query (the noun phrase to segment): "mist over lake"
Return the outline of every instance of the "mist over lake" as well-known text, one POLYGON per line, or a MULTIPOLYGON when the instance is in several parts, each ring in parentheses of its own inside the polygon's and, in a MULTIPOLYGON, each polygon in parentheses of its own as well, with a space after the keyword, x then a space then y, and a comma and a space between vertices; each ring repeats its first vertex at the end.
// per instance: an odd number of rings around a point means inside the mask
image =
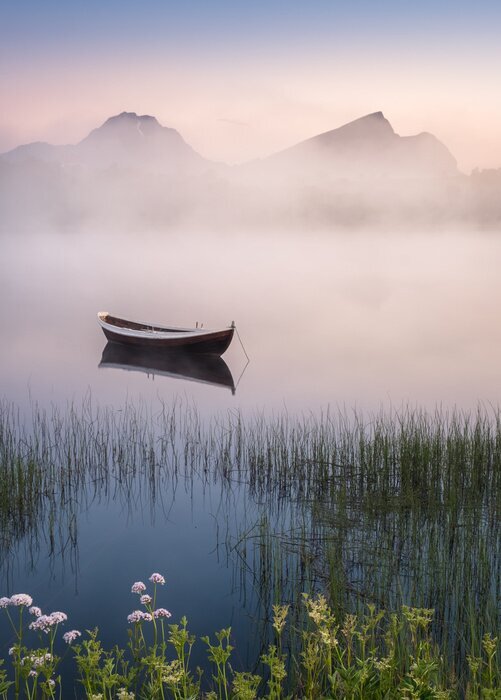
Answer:
POLYGON ((127 397, 170 398, 178 394, 192 398, 207 413, 230 409, 312 411, 329 406, 376 410, 381 406, 415 405, 430 408, 440 405, 472 410, 479 403, 497 405, 501 388, 499 356, 501 333, 496 323, 501 245, 494 232, 309 231, 288 233, 260 230, 253 233, 198 231, 112 235, 102 229, 71 235, 58 231, 3 236, 0 266, 2 293, 1 320, 9 335, 0 349, 3 396, 24 403, 29 393, 44 404, 82 397, 89 390, 97 400, 118 405, 127 397), (249 365, 237 337, 223 358, 236 382, 245 368, 235 395, 223 389, 178 379, 98 366, 106 341, 97 324, 96 311, 104 309, 127 318, 185 326, 203 324, 207 328, 228 326, 234 319, 250 361, 249 365))

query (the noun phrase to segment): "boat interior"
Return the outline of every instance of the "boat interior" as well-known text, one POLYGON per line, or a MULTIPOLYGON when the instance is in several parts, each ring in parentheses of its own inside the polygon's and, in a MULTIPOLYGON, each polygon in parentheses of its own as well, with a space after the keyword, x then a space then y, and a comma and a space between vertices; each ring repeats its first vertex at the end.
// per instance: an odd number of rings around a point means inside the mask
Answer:
POLYGON ((112 316, 106 312, 100 312, 99 316, 102 321, 111 325, 121 328, 133 330, 153 331, 162 332, 186 332, 192 329, 176 328, 168 327, 131 321, 112 316))

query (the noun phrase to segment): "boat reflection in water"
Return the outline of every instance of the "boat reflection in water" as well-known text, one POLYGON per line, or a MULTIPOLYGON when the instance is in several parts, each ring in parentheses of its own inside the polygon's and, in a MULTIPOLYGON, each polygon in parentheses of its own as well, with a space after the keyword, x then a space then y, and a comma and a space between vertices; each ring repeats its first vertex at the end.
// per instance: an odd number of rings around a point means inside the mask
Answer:
POLYGON ((160 350, 141 347, 128 346, 113 342, 108 342, 103 351, 101 360, 99 364, 99 368, 116 368, 131 371, 138 371, 153 375, 160 375, 205 383, 217 386, 230 388, 233 395, 235 391, 235 385, 230 369, 221 357, 217 356, 182 352, 167 352, 160 350))

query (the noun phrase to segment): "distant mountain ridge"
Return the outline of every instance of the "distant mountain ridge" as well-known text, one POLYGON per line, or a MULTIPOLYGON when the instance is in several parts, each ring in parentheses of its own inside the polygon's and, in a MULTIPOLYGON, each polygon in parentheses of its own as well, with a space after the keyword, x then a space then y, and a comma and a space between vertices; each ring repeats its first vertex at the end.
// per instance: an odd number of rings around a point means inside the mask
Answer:
POLYGON ((57 146, 39 142, 21 146, 0 156, 0 229, 30 229, 45 226, 80 228, 95 225, 119 229, 174 228, 182 225, 200 227, 212 226, 234 231, 244 227, 280 226, 287 230, 299 225, 306 232, 309 228, 360 227, 393 223, 403 228, 445 224, 450 221, 479 223, 483 226, 501 226, 501 171, 479 172, 468 176, 458 171, 456 161, 445 145, 429 133, 400 137, 382 112, 375 112, 305 140, 268 157, 232 166, 202 158, 175 129, 162 126, 154 116, 123 112, 107 119, 77 144, 57 146))
POLYGON ((334 174, 338 177, 446 177, 458 174, 457 164, 455 159, 446 147, 434 136, 425 132, 414 136, 402 137, 397 134, 389 122, 380 111, 359 118, 338 128, 315 136, 286 149, 266 159, 268 163, 285 166, 290 170, 317 170, 319 175, 325 176, 334 174))
MULTIPOLYGON (((432 135, 427 133, 404 137, 397 135, 382 112, 374 112, 335 129, 312 137, 259 161, 259 168, 272 171, 284 165, 289 175, 295 171, 303 177, 310 171, 311 176, 364 178, 371 177, 444 177, 458 174, 456 160, 444 145, 432 135)), ((126 167, 141 167, 160 172, 191 172, 216 164, 198 154, 175 129, 162 126, 154 116, 137 114, 133 112, 124 112, 109 118, 76 145, 55 146, 47 143, 37 142, 20 146, 0 156, 4 162, 18 163, 33 160, 71 165, 81 165, 93 168, 126 167)))
POLYGON ((189 146, 175 129, 162 126, 155 117, 148 115, 138 115, 134 112, 124 112, 109 118, 76 145, 55 146, 47 143, 39 142, 20 146, 0 157, 10 163, 26 161, 32 159, 48 162, 58 162, 64 165, 82 165, 95 168, 124 167, 135 167, 139 166, 154 170, 167 171, 192 169, 209 162, 204 159, 189 146))

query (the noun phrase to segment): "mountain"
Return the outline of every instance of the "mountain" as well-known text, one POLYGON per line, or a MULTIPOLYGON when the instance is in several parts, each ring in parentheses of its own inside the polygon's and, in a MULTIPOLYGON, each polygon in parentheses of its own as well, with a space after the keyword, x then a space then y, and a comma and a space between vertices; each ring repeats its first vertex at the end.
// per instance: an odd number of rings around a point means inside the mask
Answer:
MULTIPOLYGON (((397 134, 382 112, 375 112, 330 131, 313 137, 262 160, 249 164, 252 170, 269 171, 271 175, 285 167, 287 178, 337 178, 364 179, 378 177, 444 177, 458 174, 456 161, 446 147, 430 133, 422 133, 414 136, 402 137, 397 134)), ((124 112, 108 119, 76 145, 56 146, 40 142, 20 146, 0 157, 3 162, 20 163, 34 160, 65 165, 79 165, 94 169, 106 169, 114 166, 122 168, 141 168, 149 171, 180 174, 195 172, 216 164, 206 160, 192 149, 175 129, 162 126, 155 117, 147 115, 138 116, 135 112, 124 112)))
POLYGON ((273 168, 283 167, 289 174, 294 172, 318 176, 362 179, 378 177, 400 178, 419 177, 444 177, 458 174, 456 161, 446 147, 432 135, 425 132, 414 136, 402 137, 395 133, 390 123, 381 112, 375 112, 355 120, 338 128, 313 137, 265 159, 262 163, 273 168))
POLYGON ((157 172, 190 172, 211 164, 190 147, 175 129, 161 126, 155 117, 147 115, 138 116, 135 112, 122 112, 121 114, 111 117, 76 145, 56 146, 39 142, 23 145, 1 156, 5 162, 20 163, 32 160, 69 165, 84 166, 93 169, 106 169, 114 166, 132 168, 138 167, 157 172))
POLYGON ((454 157, 442 143, 428 132, 406 137, 398 135, 381 111, 370 114, 330 131, 315 136, 261 160, 232 167, 206 160, 192 149, 175 129, 164 127, 152 116, 123 112, 108 119, 77 144, 58 146, 38 142, 21 146, 0 157, 0 227, 20 227, 24 219, 27 228, 43 224, 72 227, 105 223, 123 228, 149 226, 163 228, 180 224, 240 227, 270 225, 366 226, 376 222, 398 221, 417 226, 430 221, 447 221, 453 217, 501 221, 497 176, 492 187, 485 177, 469 178, 459 173, 454 157))

